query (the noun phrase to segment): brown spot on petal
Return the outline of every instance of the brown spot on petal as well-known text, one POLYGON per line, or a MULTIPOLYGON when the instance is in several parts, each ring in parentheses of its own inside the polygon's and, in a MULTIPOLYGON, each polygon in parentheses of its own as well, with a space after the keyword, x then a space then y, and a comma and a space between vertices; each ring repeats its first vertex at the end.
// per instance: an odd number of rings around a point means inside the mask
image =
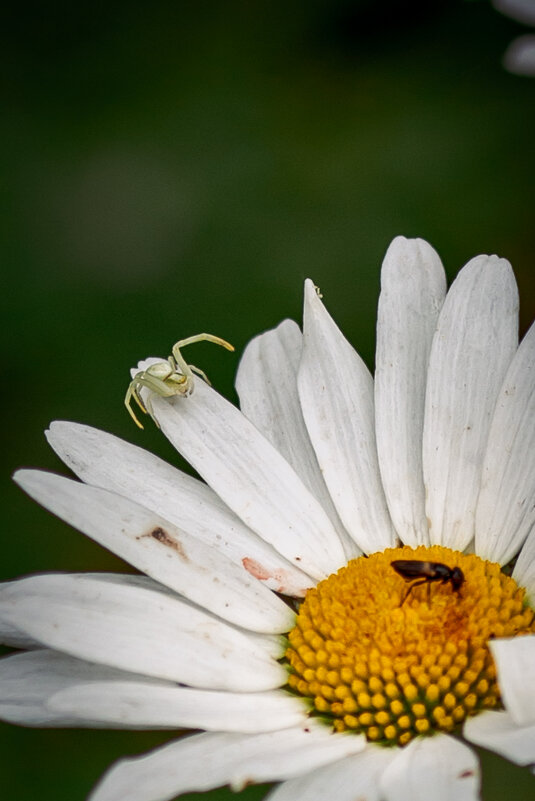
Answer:
POLYGON ((167 547, 177 552, 178 555, 185 561, 189 561, 183 548, 180 542, 172 536, 161 527, 156 527, 144 536, 149 536, 156 540, 167 547))
POLYGON ((285 595, 290 595, 293 597, 304 597, 309 588, 305 587, 297 589, 289 590, 289 586, 293 584, 293 579, 287 575, 287 571, 281 569, 270 571, 255 560, 249 557, 243 557, 242 562, 244 569, 258 580, 268 582, 268 587, 275 592, 285 595))
POLYGON ((253 559, 245 556, 242 560, 242 563, 244 567, 251 575, 260 580, 268 580, 271 576, 270 572, 267 570, 259 563, 253 559))

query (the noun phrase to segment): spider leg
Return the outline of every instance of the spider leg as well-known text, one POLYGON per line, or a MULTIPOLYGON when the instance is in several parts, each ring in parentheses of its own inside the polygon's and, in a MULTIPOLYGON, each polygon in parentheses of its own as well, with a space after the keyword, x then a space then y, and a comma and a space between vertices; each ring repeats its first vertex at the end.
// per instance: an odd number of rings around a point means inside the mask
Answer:
POLYGON ((192 372, 198 375, 211 387, 211 383, 205 372, 199 368, 191 364, 190 363, 189 367, 192 372))
POLYGON ((172 348, 173 355, 177 358, 175 351, 180 351, 180 349, 188 345, 203 341, 207 341, 221 346, 230 351, 234 351, 234 347, 229 343, 221 338, 207 333, 202 333, 178 341, 172 348))
POLYGON ((137 384, 133 390, 132 395, 138 406, 145 415, 147 412, 146 406, 141 396, 139 386, 138 388, 137 384))
POLYGON ((142 429, 144 428, 142 424, 138 419, 131 405, 132 399, 133 397, 142 411, 146 413, 146 410, 139 396, 135 378, 130 384, 127 391, 124 402, 127 409, 130 415, 138 427, 142 429))
POLYGON ((140 388, 146 388, 154 394, 164 397, 170 397, 177 393, 162 380, 145 372, 135 377, 129 387, 125 401, 130 414, 139 427, 143 428, 142 424, 137 420, 133 411, 130 406, 130 401, 133 396, 142 411, 150 415, 158 428, 160 427, 158 422, 153 412, 150 394, 144 402, 140 394, 140 388))
POLYGON ((192 379, 193 375, 189 365, 186 362, 182 355, 178 346, 181 343, 178 343, 173 346, 172 356, 175 368, 175 371, 181 373, 185 378, 186 390, 189 391, 192 384, 192 379))
POLYGON ((186 377, 187 391, 190 392, 193 384, 193 374, 194 372, 201 376, 209 385, 210 383, 206 376, 206 374, 195 367, 187 364, 180 351, 184 347, 197 342, 206 341, 219 345, 233 352, 235 348, 229 343, 221 338, 207 333, 202 333, 176 342, 172 349, 172 356, 180 372, 186 377))

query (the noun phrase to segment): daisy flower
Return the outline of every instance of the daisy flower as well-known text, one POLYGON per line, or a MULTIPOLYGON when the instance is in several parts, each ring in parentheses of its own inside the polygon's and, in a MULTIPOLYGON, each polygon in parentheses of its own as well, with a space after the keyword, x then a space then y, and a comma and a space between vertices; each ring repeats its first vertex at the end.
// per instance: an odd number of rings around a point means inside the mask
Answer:
MULTIPOLYGON (((4 641, 24 650, 0 661, 0 712, 4 719, 25 725, 184 729, 203 730, 112 766, 91 794, 92 801, 160 801, 229 784, 236 792, 250 783, 278 782, 268 794, 269 801, 416 801, 426 799, 465 801, 479 798, 480 766, 470 743, 482 745, 521 765, 535 763, 535 326, 518 346, 518 296, 510 263, 493 255, 474 258, 460 272, 446 296, 445 272, 436 253, 425 241, 396 238, 383 263, 378 318, 375 380, 327 312, 312 281, 306 281, 303 332, 290 320, 254 339, 246 348, 236 376, 241 412, 199 378, 192 394, 150 395, 152 413, 165 435, 205 481, 194 479, 136 446, 84 425, 56 421, 46 434, 52 447, 81 481, 33 470, 18 471, 16 481, 38 502, 130 563, 144 575, 46 574, 9 581, 0 588, 0 622, 4 641)), ((148 370, 154 359, 141 363, 134 373, 148 370)))

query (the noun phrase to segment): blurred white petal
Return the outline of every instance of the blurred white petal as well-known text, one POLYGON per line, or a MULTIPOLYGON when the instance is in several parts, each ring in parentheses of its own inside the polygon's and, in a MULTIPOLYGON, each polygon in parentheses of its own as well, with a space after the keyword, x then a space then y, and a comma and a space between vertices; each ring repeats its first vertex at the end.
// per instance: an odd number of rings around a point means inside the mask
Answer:
POLYGON ((433 801, 478 801, 480 797, 480 772, 478 760, 474 752, 456 739, 447 735, 441 734, 430 737, 421 737, 412 741, 404 749, 397 751, 396 757, 386 768, 380 780, 380 785, 383 792, 385 801, 429 801, 431 787, 433 801))

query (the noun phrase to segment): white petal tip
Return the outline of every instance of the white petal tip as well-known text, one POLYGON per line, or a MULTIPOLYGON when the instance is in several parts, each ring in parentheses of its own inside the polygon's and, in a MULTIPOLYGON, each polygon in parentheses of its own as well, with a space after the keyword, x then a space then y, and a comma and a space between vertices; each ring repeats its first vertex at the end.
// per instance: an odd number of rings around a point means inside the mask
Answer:
POLYGON ((23 468, 17 470, 12 476, 13 481, 23 489, 25 488, 27 482, 35 471, 27 468, 23 468))
POLYGON ((435 251, 426 240, 419 238, 408 238, 402 235, 398 235, 391 242, 387 250, 387 255, 396 255, 418 250, 423 247, 435 251))
POLYGON ((304 288, 305 301, 313 300, 319 297, 319 289, 315 283, 309 278, 305 279, 304 288))

